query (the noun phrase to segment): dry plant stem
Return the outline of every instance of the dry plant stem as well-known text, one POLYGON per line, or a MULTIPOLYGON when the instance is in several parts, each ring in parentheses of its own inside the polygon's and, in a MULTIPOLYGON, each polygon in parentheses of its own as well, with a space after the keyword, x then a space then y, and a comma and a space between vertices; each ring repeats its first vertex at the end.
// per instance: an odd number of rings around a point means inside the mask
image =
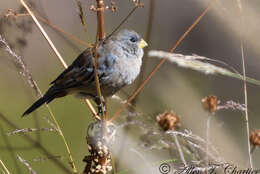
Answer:
POLYGON ((79 15, 81 22, 81 23, 86 34, 87 41, 88 39, 89 41, 88 36, 88 35, 86 23, 84 18, 84 14, 82 6, 80 1, 79 0, 75 0, 75 4, 76 3, 79 10, 79 15))
POLYGON ((98 60, 97 53, 98 55, 97 50, 97 46, 95 46, 95 51, 94 49, 95 53, 94 52, 95 57, 94 68, 95 80, 97 92, 99 98, 102 111, 102 115, 103 117, 100 119, 104 119, 104 115, 105 115, 104 112, 103 103, 101 90, 100 86, 99 79, 97 71, 97 65, 98 67, 97 58, 98 60))
POLYGON ((27 169, 28 169, 31 174, 36 174, 36 173, 32 168, 29 163, 20 156, 17 154, 17 157, 20 162, 24 164, 27 169))
POLYGON ((180 156, 182 162, 186 167, 187 165, 187 163, 184 157, 184 155, 179 142, 176 134, 173 135, 176 146, 180 156))
POLYGON ((105 38, 104 25, 104 9, 105 11, 104 5, 104 1, 102 0, 96 0, 97 6, 97 20, 98 24, 97 28, 98 28, 96 36, 95 48, 94 52, 95 60, 94 67, 95 79, 97 92, 100 102, 102 113, 102 118, 104 125, 104 134, 106 130, 106 117, 104 112, 103 101, 101 90, 100 86, 99 79, 97 71, 98 63, 98 52, 97 54, 98 41, 102 40, 105 38))
POLYGON ((0 158, 0 163, 3 168, 5 172, 5 173, 10 174, 12 174, 10 172, 0 158))
POLYGON ((246 75, 245 61, 244 48, 243 43, 244 29, 244 24, 243 15, 242 6, 240 0, 237 0, 237 2, 239 6, 240 14, 240 18, 241 32, 240 43, 241 57, 242 61, 243 77, 244 96, 245 104, 245 121, 246 123, 247 139, 248 152, 249 158, 249 164, 251 169, 253 169, 253 165, 252 156, 250 152, 251 152, 250 141, 249 121, 248 110, 248 101, 247 92, 246 75))
POLYGON ((209 151, 210 137, 210 122, 212 117, 211 113, 208 117, 207 121, 206 134, 206 166, 209 166, 209 156, 208 153, 209 155, 209 151))
MULTIPOLYGON (((30 15, 45 38, 46 39, 53 50, 58 57, 61 62, 65 68, 69 67, 67 65, 59 53, 50 39, 47 34, 42 27, 33 13, 27 5, 23 0, 20 0, 21 3, 25 8, 30 15)), ((73 170, 74 173, 77 173, 77 170, 72 157, 68 144, 58 123, 56 119, 49 106, 47 105, 46 105, 49 111, 51 116, 59 130, 59 134, 60 134, 63 140, 66 147, 73 170)))
MULTIPOLYGON (((148 76, 142 83, 139 87, 132 95, 127 101, 126 103, 122 105, 109 121, 113 121, 128 105, 136 96, 144 87, 147 83, 160 68, 161 66, 167 59, 163 58, 159 63, 152 71, 148 76)), ((199 22, 206 14, 216 1, 217 0, 212 0, 210 4, 208 6, 202 13, 194 22, 185 32, 174 45, 170 50, 170 52, 174 52, 174 51, 177 47, 183 40, 188 34, 199 22)))
POLYGON ((98 38, 99 40, 103 40, 105 38, 104 23, 104 9, 105 11, 104 5, 104 1, 102 0, 96 0, 97 6, 97 10, 98 26, 98 38))
POLYGON ((32 18, 36 25, 39 29, 43 35, 44 37, 48 42, 48 43, 59 59, 61 63, 62 63, 65 68, 69 67, 67 65, 58 51, 51 40, 50 39, 45 31, 41 25, 38 21, 34 14, 33 13, 27 5, 23 0, 20 0, 21 3, 25 8, 32 18))

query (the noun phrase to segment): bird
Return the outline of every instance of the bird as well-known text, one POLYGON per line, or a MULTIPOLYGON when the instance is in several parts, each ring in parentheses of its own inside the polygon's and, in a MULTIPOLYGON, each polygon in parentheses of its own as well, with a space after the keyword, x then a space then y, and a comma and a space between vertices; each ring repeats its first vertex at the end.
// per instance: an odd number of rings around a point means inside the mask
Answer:
POLYGON ((55 80, 50 83, 50 87, 45 94, 29 107, 22 115, 22 117, 28 115, 45 103, 47 104, 57 98, 60 98, 72 94, 80 98, 86 98, 94 100, 98 106, 98 112, 100 115, 100 106, 105 97, 109 97, 113 95, 124 86, 132 84, 137 77, 139 75, 142 63, 142 58, 144 54, 143 48, 149 45, 140 36, 137 32, 128 29, 124 29, 117 32, 100 42, 99 46, 95 50, 93 47, 89 47, 85 50, 73 61, 71 65, 60 74, 55 80), (99 80, 102 97, 101 102, 98 96, 95 81, 94 64, 95 54, 97 58, 97 72, 99 80))

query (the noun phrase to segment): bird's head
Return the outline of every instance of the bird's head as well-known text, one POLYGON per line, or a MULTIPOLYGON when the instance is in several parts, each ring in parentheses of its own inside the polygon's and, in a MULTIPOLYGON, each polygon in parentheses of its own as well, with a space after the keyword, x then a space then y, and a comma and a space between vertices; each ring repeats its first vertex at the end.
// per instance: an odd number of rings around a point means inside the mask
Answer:
POLYGON ((123 29, 125 30, 121 30, 112 37, 111 39, 115 41, 127 52, 131 54, 135 54, 139 57, 140 54, 143 55, 143 48, 149 45, 139 36, 139 34, 132 30, 123 29))

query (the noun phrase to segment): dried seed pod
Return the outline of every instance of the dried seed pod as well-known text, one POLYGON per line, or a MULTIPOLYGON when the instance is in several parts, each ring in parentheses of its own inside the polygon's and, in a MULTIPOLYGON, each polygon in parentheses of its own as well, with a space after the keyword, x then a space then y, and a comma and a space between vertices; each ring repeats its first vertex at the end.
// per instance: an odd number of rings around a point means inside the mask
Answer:
POLYGON ((102 121, 97 121, 95 122, 90 124, 87 131, 87 135, 86 140, 87 138, 88 149, 90 153, 90 155, 86 156, 83 161, 87 163, 85 169, 83 173, 86 174, 104 174, 111 170, 112 170, 111 163, 111 157, 110 152, 109 145, 111 145, 114 139, 114 136, 116 132, 116 128, 114 124, 110 123, 109 122, 106 126, 107 130, 105 132, 107 133, 104 133, 104 125, 102 121))
POLYGON ((258 129, 256 130, 252 132, 251 131, 250 138, 250 142, 251 144, 256 146, 260 146, 260 129, 258 129))
POLYGON ((207 96, 202 99, 201 102, 203 103, 204 109, 212 113, 217 111, 217 106, 219 102, 218 101, 216 96, 210 95, 212 96, 207 96))
POLYGON ((173 130, 177 128, 179 123, 179 118, 175 113, 171 112, 165 112, 161 114, 156 117, 157 121, 161 128, 163 128, 164 131, 171 130, 173 130))

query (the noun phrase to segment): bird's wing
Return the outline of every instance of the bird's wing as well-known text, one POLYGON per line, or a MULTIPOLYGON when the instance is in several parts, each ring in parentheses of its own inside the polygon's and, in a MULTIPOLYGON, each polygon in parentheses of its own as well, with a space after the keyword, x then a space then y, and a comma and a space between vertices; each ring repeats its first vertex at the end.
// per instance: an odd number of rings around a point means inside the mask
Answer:
POLYGON ((74 62, 65 70, 52 82, 50 83, 52 84, 66 89, 67 88, 71 88, 76 85, 79 85, 79 81, 80 82, 88 80, 91 80, 94 71, 93 70, 93 65, 92 60, 91 49, 89 48, 84 51, 84 52, 80 54, 74 62))
MULTIPOLYGON (((65 70, 51 83, 59 89, 63 89, 74 88, 84 85, 84 86, 92 84, 95 80, 94 71, 94 67, 93 65, 91 49, 89 48, 84 51, 84 52, 80 54, 76 60, 65 70)), ((105 82, 109 75, 113 69, 112 67, 114 66, 116 58, 115 56, 109 53, 103 54, 103 56, 99 57, 98 58, 98 73, 100 81, 100 82, 105 84, 107 82, 105 82)), ((101 51, 101 52, 105 50, 100 51, 102 48, 97 52, 101 51)))

